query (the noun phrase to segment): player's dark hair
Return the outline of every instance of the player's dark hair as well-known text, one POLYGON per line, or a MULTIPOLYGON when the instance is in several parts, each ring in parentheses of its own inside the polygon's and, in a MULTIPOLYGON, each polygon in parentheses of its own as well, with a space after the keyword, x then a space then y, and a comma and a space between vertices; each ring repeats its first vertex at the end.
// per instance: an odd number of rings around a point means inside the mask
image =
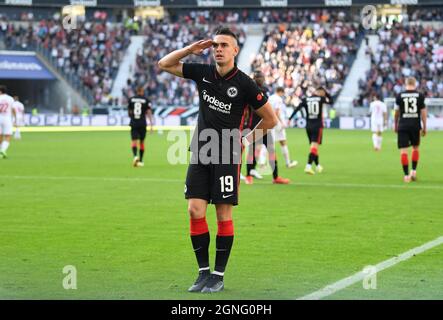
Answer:
POLYGON ((284 92, 284 88, 282 87, 277 87, 276 90, 276 92, 284 92))
POLYGON ((236 41, 238 44, 238 38, 237 36, 230 28, 226 27, 220 27, 215 31, 215 35, 225 35, 233 37, 236 41))
POLYGON ((256 78, 264 78, 264 73, 262 71, 258 70, 256 70, 255 72, 254 70, 253 77, 256 78))
POLYGON ((140 86, 139 87, 138 86, 136 90, 138 95, 139 94, 141 93, 144 94, 145 92, 145 91, 144 87, 140 86))
POLYGON ((7 87, 4 85, 0 85, 0 92, 5 93, 7 92, 7 87))

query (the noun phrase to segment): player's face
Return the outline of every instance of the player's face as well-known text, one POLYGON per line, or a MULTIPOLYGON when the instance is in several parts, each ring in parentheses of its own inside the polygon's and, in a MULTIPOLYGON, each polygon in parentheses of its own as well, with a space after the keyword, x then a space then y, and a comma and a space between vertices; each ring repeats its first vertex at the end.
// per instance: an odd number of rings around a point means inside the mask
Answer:
POLYGON ((226 65, 231 63, 237 55, 239 51, 239 49, 235 39, 233 37, 225 35, 218 35, 214 37, 213 44, 213 55, 216 63, 221 66, 226 65))
POLYGON ((263 86, 265 82, 265 78, 261 76, 257 76, 259 77, 254 77, 254 79, 258 86, 263 86))

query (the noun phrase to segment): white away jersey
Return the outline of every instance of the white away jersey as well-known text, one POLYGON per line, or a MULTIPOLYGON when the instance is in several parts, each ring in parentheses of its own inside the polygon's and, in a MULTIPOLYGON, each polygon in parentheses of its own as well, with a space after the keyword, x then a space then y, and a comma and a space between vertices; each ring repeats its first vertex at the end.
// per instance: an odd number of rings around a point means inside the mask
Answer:
POLYGON ((16 113, 17 118, 22 118, 24 115, 24 105, 19 101, 14 101, 12 106, 16 113))
POLYGON ((371 102, 369 107, 371 115, 371 120, 374 121, 383 121, 384 116, 382 115, 387 112, 387 108, 386 104, 379 100, 374 100, 376 101, 371 102))
POLYGON ((0 117, 7 117, 12 118, 12 106, 14 102, 14 99, 10 96, 6 94, 2 94, 1 96, 0 94, 0 117))
POLYGON ((282 97, 276 94, 274 94, 270 96, 268 101, 276 112, 276 113, 279 112, 280 117, 283 121, 287 120, 287 115, 286 106, 284 102, 283 101, 282 97))

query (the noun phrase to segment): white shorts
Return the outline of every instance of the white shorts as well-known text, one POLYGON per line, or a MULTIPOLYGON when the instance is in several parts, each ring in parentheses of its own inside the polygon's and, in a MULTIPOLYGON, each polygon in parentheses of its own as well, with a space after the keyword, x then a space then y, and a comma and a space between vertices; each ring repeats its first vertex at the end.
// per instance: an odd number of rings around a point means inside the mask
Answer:
POLYGON ((287 140, 286 135, 286 130, 284 128, 279 130, 276 128, 275 127, 272 131, 272 134, 274 141, 283 141, 287 140))
POLYGON ((378 132, 383 132, 384 130, 384 125, 383 121, 371 121, 371 131, 375 133, 378 132))
POLYGON ((25 125, 24 118, 25 117, 17 117, 16 120, 16 125, 17 127, 21 127, 25 125))
POLYGON ((13 126, 12 119, 9 117, 0 116, 0 135, 12 135, 13 131, 13 126))

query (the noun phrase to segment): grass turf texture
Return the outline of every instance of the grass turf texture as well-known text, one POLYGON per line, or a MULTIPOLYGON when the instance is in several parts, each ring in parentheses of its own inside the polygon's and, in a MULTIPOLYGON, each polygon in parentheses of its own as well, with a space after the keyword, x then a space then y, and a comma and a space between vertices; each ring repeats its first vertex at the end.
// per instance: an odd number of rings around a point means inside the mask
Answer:
MULTIPOLYGON (((189 221, 183 194, 186 165, 170 166, 166 160, 167 146, 166 134, 147 135, 145 168, 133 168, 128 132, 30 133, 23 133, 23 141, 12 141, 7 160, 0 160, 0 212, 1 222, 0 243, 0 298, 11 299, 291 299, 303 296, 341 279, 443 235, 441 196, 443 189, 443 173, 440 169, 443 145, 443 132, 431 132, 423 140, 418 171, 419 183, 403 185, 399 154, 394 133, 385 133, 382 153, 373 152, 370 132, 327 130, 318 155, 325 170, 322 175, 308 176, 303 171, 309 148, 304 130, 290 129, 288 133, 291 156, 301 163, 295 169, 285 169, 279 148, 280 175, 291 178, 293 185, 271 185, 271 175, 251 186, 241 184, 240 205, 234 209, 235 241, 225 277, 225 292, 213 295, 191 294, 186 291, 197 275, 196 264, 189 237, 189 221), (62 268, 72 264, 77 268, 78 290, 64 290, 62 268)), ((331 299, 443 299, 443 246, 438 246, 378 274, 377 290, 366 290, 358 283, 326 298, 331 299)), ((214 207, 209 206, 208 221, 211 234, 211 267, 214 261, 216 225, 214 207)))

